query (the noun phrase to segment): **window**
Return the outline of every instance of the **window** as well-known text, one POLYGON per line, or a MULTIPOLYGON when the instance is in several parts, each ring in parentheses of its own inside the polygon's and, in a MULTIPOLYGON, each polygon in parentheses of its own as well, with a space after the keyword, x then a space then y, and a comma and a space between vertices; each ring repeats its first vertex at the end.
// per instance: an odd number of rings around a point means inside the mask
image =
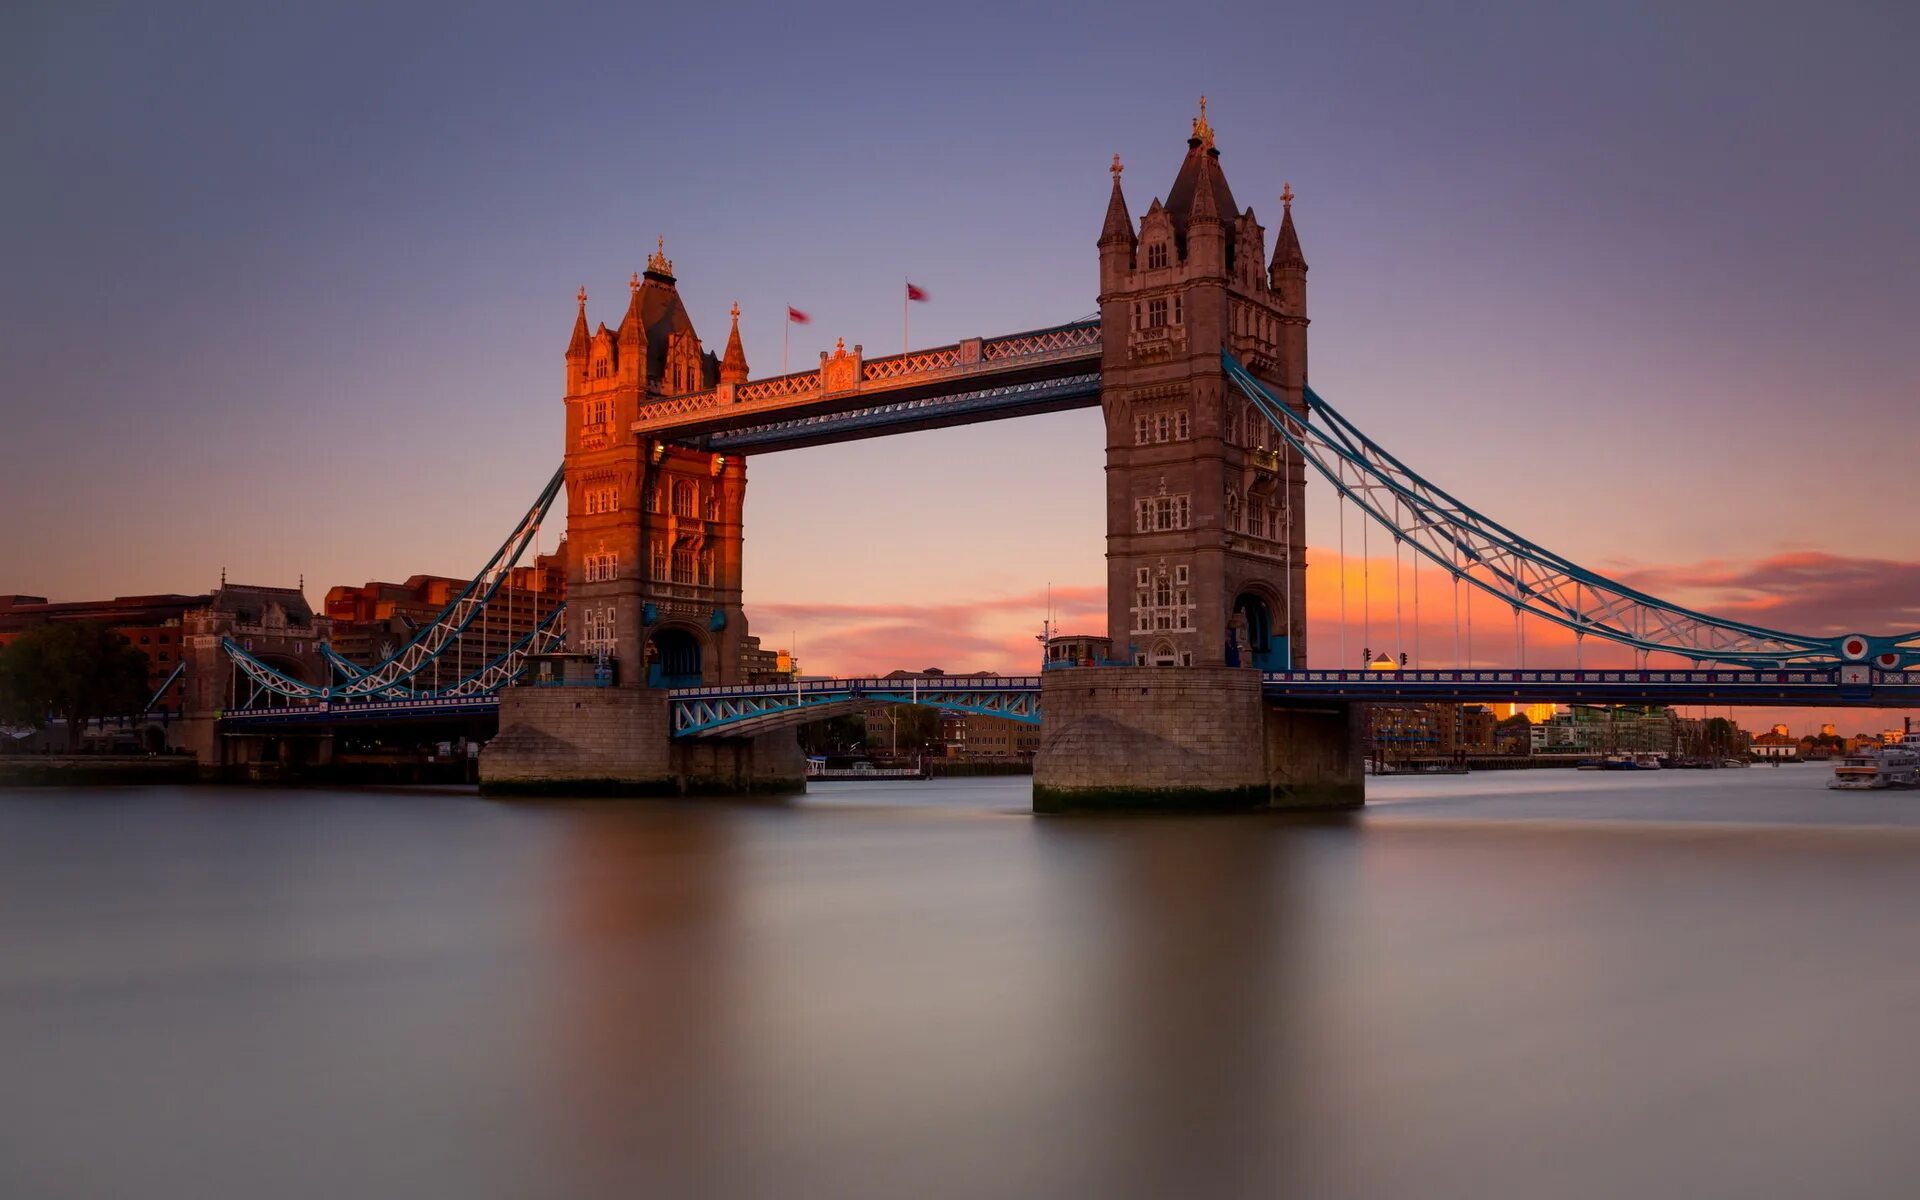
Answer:
POLYGON ((643 498, 644 511, 650 513, 657 513, 659 509, 659 489, 657 484, 648 486, 645 490, 643 498))
POLYGON ((1163 242, 1156 242, 1147 248, 1147 269, 1164 269, 1168 264, 1167 245, 1163 242))
POLYGON ((720 518, 719 509, 719 499, 716 491, 710 488, 706 490, 703 499, 703 507, 704 519, 717 522, 720 518))
POLYGON ((1162 443, 1188 440, 1192 434, 1188 409, 1181 408, 1137 416, 1135 422, 1136 444, 1162 443))
POLYGON ((588 515, 608 513, 618 511, 618 489, 614 487, 595 487, 585 490, 585 510, 588 515))
POLYGON ((651 542, 651 578, 663 581, 667 579, 667 560, 664 544, 661 540, 656 539, 651 542))
POLYGON ((686 480, 681 480, 674 483, 672 489, 673 514, 691 518, 697 516, 697 490, 693 482, 686 480))
POLYGON ((603 358, 595 362, 594 367, 594 377, 597 379, 603 379, 609 376, 609 362, 603 358))
POLYGON ((604 425, 610 422, 610 402, 605 400, 595 400, 588 406, 588 423, 595 425, 604 425))
POLYGON ((611 652, 616 633, 615 609, 610 606, 603 609, 589 608, 583 613, 582 634, 584 649, 590 652, 611 652))
POLYGON ((1168 301, 1164 298, 1157 298, 1148 300, 1147 309, 1147 325, 1151 328, 1165 327, 1168 323, 1168 301))
POLYGON ((672 552, 672 582, 679 584, 695 584, 695 553, 690 547, 676 546, 672 552))
POLYGON ((585 582, 602 582, 614 580, 617 576, 617 556, 611 553, 602 553, 587 556, 585 563, 585 582))
POLYGON ((714 552, 711 548, 701 552, 698 567, 698 583, 702 586, 711 586, 713 582, 714 552))
POLYGON ((1154 532, 1184 529, 1189 528, 1191 516, 1190 496, 1186 494, 1136 499, 1136 532, 1154 532))

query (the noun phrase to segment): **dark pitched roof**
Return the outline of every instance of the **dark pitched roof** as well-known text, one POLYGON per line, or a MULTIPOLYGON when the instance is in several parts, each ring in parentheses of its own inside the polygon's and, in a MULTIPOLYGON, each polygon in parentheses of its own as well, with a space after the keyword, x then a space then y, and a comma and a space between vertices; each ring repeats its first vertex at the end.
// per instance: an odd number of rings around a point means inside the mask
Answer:
POLYGON ((1188 140, 1188 149, 1163 206, 1172 219, 1177 236, 1184 241, 1189 226, 1197 215, 1203 218, 1219 219, 1220 214, 1239 211, 1219 163, 1219 151, 1196 137, 1188 140), (1196 215, 1196 202, 1200 203, 1200 211, 1196 215))

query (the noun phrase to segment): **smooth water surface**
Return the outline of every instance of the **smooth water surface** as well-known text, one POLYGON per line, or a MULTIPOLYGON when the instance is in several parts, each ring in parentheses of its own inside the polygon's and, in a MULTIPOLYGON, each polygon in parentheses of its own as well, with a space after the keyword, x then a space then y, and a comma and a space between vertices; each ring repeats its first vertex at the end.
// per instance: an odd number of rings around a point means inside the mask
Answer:
POLYGON ((453 790, 116 789, 0 793, 0 1197, 709 1196, 1898 1197, 1920 1192, 1920 793, 1828 793, 1820 766, 1651 774, 1520 772, 1373 780, 1368 811, 1343 818, 1031 819, 1025 779, 823 785, 795 804, 641 803, 496 804, 453 790))

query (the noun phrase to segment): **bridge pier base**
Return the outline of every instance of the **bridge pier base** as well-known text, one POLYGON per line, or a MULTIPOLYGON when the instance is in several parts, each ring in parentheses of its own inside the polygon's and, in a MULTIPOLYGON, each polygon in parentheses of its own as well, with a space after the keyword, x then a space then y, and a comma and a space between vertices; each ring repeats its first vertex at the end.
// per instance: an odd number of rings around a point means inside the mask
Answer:
POLYGON ((1364 788, 1357 728, 1349 705, 1290 711, 1264 702, 1257 670, 1229 667, 1157 668, 1117 667, 1049 671, 1042 678, 1042 744, 1035 761, 1033 809, 1036 813, 1140 811, 1234 811, 1354 807, 1364 802, 1364 788))
POLYGON ((478 761, 482 794, 616 795, 633 796, 677 794, 680 789, 671 764, 666 693, 660 690, 625 687, 520 687, 505 688, 500 694, 499 733, 483 747, 478 761))
POLYGON ((757 794, 792 794, 806 791, 806 760, 793 729, 744 738, 708 739, 675 742, 672 748, 673 765, 682 790, 690 794, 748 795, 757 794))
POLYGON ((480 752, 480 792, 492 795, 619 796, 710 795, 791 793, 805 791, 805 762, 793 730, 752 737, 676 743, 671 739, 667 692, 656 688, 508 687, 500 693, 499 732, 480 752))

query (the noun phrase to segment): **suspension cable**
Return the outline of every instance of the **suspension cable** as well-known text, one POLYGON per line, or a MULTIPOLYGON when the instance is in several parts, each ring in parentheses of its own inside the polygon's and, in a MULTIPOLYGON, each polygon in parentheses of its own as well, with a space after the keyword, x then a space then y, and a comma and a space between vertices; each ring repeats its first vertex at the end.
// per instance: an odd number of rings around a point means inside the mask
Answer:
MULTIPOLYGON (((1361 523, 1363 547, 1363 647, 1371 656, 1373 644, 1371 629, 1370 552, 1370 527, 1372 522, 1369 515, 1364 515, 1361 523)), ((1369 670, 1371 663, 1365 664, 1369 670)))
MULTIPOLYGON (((1401 538, 1396 530, 1394 537, 1394 589, 1396 648, 1394 654, 1397 667, 1401 658, 1405 653, 1404 623, 1402 613, 1402 603, 1401 538)), ((1396 520, 1398 517, 1398 508, 1396 504, 1396 520)))
MULTIPOLYGON (((1417 670, 1422 667, 1422 644, 1420 594, 1420 558, 1416 555, 1410 555, 1413 587, 1414 639, 1414 666, 1417 670)), ((1416 514, 1415 521, 1420 520, 1416 514)))
POLYGON ((1286 649, 1284 669, 1290 671, 1294 669, 1294 647, 1292 613, 1294 582, 1292 556, 1294 501, 1291 483, 1291 459, 1293 452, 1291 445, 1283 445, 1279 449, 1282 456, 1283 494, 1285 521, 1283 552, 1283 615, 1286 649))
POLYGON ((1462 665, 1461 655, 1460 620, 1460 580, 1456 574, 1452 579, 1453 619, 1453 661, 1456 668, 1462 665))
POLYGON ((1340 636, 1341 659, 1339 668, 1345 670, 1348 664, 1347 653, 1347 626, 1348 620, 1346 567, 1345 560, 1345 509, 1344 466, 1340 470, 1342 486, 1336 489, 1336 504, 1339 522, 1340 636))

